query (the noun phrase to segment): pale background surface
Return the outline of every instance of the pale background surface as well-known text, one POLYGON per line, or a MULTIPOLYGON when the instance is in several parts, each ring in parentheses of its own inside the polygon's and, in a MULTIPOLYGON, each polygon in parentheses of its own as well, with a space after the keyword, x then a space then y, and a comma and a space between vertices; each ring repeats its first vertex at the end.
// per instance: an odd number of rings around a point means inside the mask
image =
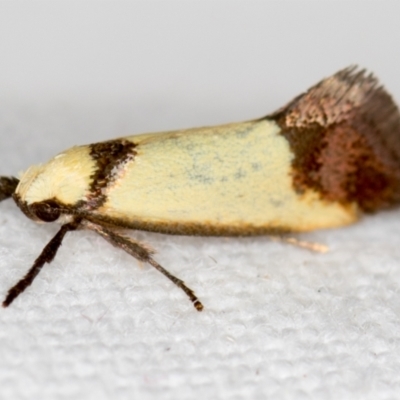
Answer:
MULTIPOLYGON (((206 307, 204 313, 197 313, 182 293, 148 265, 140 269, 137 262, 90 233, 81 232, 69 235, 52 266, 46 266, 32 286, 8 310, 0 310, 0 398, 5 399, 265 399, 395 399, 400 391, 400 211, 392 211, 369 217, 353 227, 304 235, 308 239, 328 244, 332 251, 324 256, 264 239, 186 238, 139 233, 135 235, 158 249, 157 259, 196 291, 206 307)), ((215 124, 259 117, 274 110, 323 77, 354 62, 373 70, 398 101, 400 97, 400 3, 393 1, 282 1, 278 2, 232 1, 151 1, 139 2, 48 2, 0 1, 0 174, 14 174, 32 164, 42 162, 67 147, 133 133, 215 124)), ((10 200, 0 204, 0 296, 24 274, 57 227, 37 225, 25 218, 10 200)))

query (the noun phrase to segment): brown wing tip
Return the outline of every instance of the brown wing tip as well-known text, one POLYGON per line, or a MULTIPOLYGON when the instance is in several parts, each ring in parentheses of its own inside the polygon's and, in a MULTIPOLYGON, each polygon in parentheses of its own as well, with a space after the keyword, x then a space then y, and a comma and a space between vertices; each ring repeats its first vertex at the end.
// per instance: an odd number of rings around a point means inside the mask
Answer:
POLYGON ((306 92, 296 98, 287 105, 275 113, 274 117, 278 116, 283 117, 286 126, 299 127, 305 127, 315 123, 321 126, 327 126, 344 121, 350 117, 354 117, 355 113, 361 114, 381 130, 388 129, 400 129, 400 113, 395 103, 391 97, 379 83, 374 75, 356 66, 350 66, 321 81, 306 92))
POLYGON ((310 188, 319 192, 323 199, 347 204, 356 202, 363 211, 373 211, 400 203, 400 113, 394 101, 372 74, 354 65, 342 70, 320 82, 279 110, 271 116, 282 128, 281 134, 287 138, 294 154, 292 169, 293 184, 296 191, 303 192, 310 188))

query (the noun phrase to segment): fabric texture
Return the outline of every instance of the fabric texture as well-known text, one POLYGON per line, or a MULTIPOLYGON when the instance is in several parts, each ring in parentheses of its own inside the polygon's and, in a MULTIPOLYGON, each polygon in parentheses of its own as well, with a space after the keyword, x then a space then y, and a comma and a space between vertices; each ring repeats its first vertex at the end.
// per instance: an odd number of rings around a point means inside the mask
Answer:
MULTIPOLYGON (((198 313, 182 292, 148 264, 143 265, 94 234, 82 231, 68 233, 53 263, 45 266, 34 282, 8 309, 0 309, 0 399, 268 399, 396 399, 400 392, 400 210, 393 210, 366 217, 353 226, 301 235, 301 239, 326 244, 331 250, 322 255, 265 237, 245 238, 199 238, 132 232, 132 236, 154 247, 157 261, 193 289, 206 307, 198 313)), ((273 111, 317 81, 356 61, 375 72, 396 99, 400 99, 398 44, 398 7, 390 2, 383 9, 379 2, 346 2, 346 14, 332 2, 248 2, 248 9, 239 2, 193 2, 190 6, 180 2, 129 2, 81 3, 61 2, 14 3, 0 3, 0 175, 13 175, 72 146, 137 133, 214 124, 260 117, 273 111)), ((0 295, 4 297, 8 289, 25 274, 42 249, 59 228, 53 224, 38 225, 26 218, 10 199, 0 204, 0 295)))

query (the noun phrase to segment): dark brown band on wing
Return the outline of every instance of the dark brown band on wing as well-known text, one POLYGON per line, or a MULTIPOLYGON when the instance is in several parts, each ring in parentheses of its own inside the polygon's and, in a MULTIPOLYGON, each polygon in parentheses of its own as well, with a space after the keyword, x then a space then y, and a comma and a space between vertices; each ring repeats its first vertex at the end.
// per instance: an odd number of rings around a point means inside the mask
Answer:
POLYGON ((97 208, 102 206, 107 200, 107 189, 113 186, 116 182, 126 171, 126 165, 133 160, 137 153, 135 149, 137 145, 134 143, 125 139, 117 139, 109 141, 97 143, 88 146, 90 155, 95 162, 93 172, 90 176, 91 183, 85 200, 81 200, 72 205, 63 204, 56 198, 49 199, 28 205, 18 194, 14 193, 12 197, 25 215, 34 220, 41 221, 45 221, 54 220, 55 215, 69 215, 81 218, 89 217, 97 208))
POLYGON ((107 199, 105 192, 107 188, 115 182, 119 177, 119 173, 127 163, 133 160, 136 154, 135 149, 136 145, 134 143, 124 139, 118 139, 90 145, 90 155, 95 160, 96 164, 94 172, 91 176, 91 185, 89 190, 90 192, 87 203, 85 201, 85 208, 92 210, 97 208, 104 204, 107 199))
POLYGON ((366 212, 371 212, 400 203, 400 116, 398 108, 390 96, 372 75, 366 75, 365 71, 350 67, 324 80, 269 117, 275 120, 280 126, 282 130, 281 134, 288 140, 294 155, 292 166, 293 185, 296 191, 301 193, 311 188, 319 192, 323 199, 339 202, 343 204, 355 202, 366 212))

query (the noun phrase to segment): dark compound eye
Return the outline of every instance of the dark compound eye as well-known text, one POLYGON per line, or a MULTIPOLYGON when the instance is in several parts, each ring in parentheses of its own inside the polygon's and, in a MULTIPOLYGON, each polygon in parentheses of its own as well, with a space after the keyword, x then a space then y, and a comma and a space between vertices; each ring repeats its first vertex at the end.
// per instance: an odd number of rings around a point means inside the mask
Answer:
POLYGON ((30 206, 30 209, 36 217, 45 222, 52 222, 58 219, 61 213, 60 208, 56 201, 52 200, 46 200, 48 201, 39 202, 35 203, 30 206))

